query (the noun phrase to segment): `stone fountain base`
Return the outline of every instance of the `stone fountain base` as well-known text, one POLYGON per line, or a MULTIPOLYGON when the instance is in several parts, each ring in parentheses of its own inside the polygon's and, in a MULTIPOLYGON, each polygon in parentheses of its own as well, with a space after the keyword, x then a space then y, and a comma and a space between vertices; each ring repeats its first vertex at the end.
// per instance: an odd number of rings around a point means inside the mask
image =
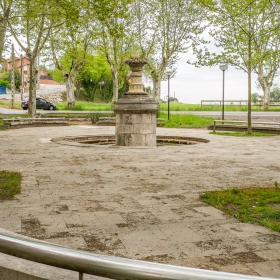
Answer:
POLYGON ((116 146, 156 146, 156 125, 157 121, 156 116, 157 108, 157 104, 153 98, 146 98, 140 99, 142 98, 133 99, 135 98, 124 98, 117 101, 115 109, 116 117, 116 146))

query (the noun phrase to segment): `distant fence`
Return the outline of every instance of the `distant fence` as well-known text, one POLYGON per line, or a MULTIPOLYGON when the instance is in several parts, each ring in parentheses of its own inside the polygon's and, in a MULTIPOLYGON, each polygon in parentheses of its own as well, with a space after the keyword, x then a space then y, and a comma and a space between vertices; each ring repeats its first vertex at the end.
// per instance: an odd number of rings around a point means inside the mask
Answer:
MULTIPOLYGON (((224 100, 224 105, 242 106, 247 106, 248 104, 248 100, 224 100)), ((201 100, 201 106, 210 105, 222 106, 223 100, 201 100)), ((258 101, 252 104, 252 105, 257 106, 261 106, 263 105, 263 101, 261 100, 258 101)))
MULTIPOLYGON (((247 106, 248 104, 248 100, 224 100, 224 104, 227 105, 243 106, 247 106)), ((201 100, 201 106, 209 105, 222 106, 223 104, 223 100, 201 100)))

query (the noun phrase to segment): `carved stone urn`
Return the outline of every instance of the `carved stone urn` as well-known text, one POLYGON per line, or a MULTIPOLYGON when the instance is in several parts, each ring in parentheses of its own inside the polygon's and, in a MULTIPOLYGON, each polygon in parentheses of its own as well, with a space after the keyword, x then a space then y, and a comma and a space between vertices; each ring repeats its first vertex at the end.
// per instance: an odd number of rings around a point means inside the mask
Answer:
POLYGON ((129 80, 129 91, 124 94, 122 98, 117 101, 115 105, 116 121, 116 146, 143 146, 156 147, 156 122, 157 104, 153 97, 151 96, 143 90, 142 77, 142 71, 143 67, 147 62, 138 58, 131 58, 125 61, 130 68, 131 72, 129 80))

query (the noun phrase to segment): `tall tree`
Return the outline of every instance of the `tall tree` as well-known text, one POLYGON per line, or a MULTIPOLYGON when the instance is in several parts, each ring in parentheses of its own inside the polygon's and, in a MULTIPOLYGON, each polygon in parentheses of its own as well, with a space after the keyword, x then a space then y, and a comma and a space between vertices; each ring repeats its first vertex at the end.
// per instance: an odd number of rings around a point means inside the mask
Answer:
POLYGON ((280 102, 280 88, 277 86, 275 86, 270 93, 270 99, 275 102, 280 102))
POLYGON ((280 15, 280 2, 275 1, 271 1, 269 7, 263 10, 263 11, 259 16, 261 19, 263 27, 260 33, 260 36, 255 36, 253 43, 259 56, 258 62, 256 67, 254 70, 258 77, 258 82, 263 92, 263 108, 268 110, 270 102, 270 94, 273 84, 275 77, 280 74, 280 31, 280 21, 279 23, 280 15))
POLYGON ((100 91, 103 93, 102 100, 105 94, 104 88, 107 87, 108 83, 111 83, 112 79, 111 75, 110 68, 105 57, 101 55, 96 56, 88 55, 85 65, 79 74, 80 82, 85 91, 85 95, 93 102, 97 92, 100 91))
POLYGON ((125 64, 125 59, 135 52, 134 39, 135 30, 133 24, 133 19, 130 15, 132 12, 131 0, 123 0, 119 1, 113 0, 107 0, 106 6, 92 3, 92 8, 94 11, 99 24, 99 38, 95 41, 96 48, 106 57, 108 64, 109 62, 113 83, 113 102, 118 100, 119 87, 123 86, 124 80, 119 78, 127 68, 125 64))
POLYGON ((137 1, 135 10, 136 10, 137 25, 138 43, 140 45, 141 55, 148 63, 153 83, 153 96, 158 103, 160 99, 161 81, 164 76, 165 69, 168 67, 173 68, 179 58, 178 53, 187 52, 191 45, 200 41, 199 35, 204 31, 205 27, 203 19, 203 9, 192 0, 185 1, 179 0, 148 0, 143 1, 137 1))
POLYGON ((198 66, 205 65, 211 66, 225 62, 245 71, 248 76, 248 133, 252 134, 251 115, 251 76, 253 71, 257 73, 259 78, 259 82, 263 84, 264 88, 270 86, 269 82, 276 72, 270 71, 272 65, 276 66, 275 59, 279 55, 279 51, 273 43, 273 41, 277 34, 279 27, 279 0, 274 0, 269 1, 263 0, 225 0, 214 2, 205 0, 201 0, 202 5, 208 9, 209 13, 208 21, 212 24, 209 34, 214 38, 215 46, 222 49, 220 53, 211 53, 205 48, 204 50, 194 47, 194 52, 196 53, 198 60, 195 64, 198 66), (264 72, 268 73, 266 78, 264 72))
POLYGON ((84 66, 86 59, 89 44, 95 26, 90 26, 88 14, 86 13, 87 7, 87 2, 80 1, 75 3, 75 5, 71 8, 76 11, 75 14, 75 20, 74 22, 72 16, 59 31, 52 32, 50 42, 52 53, 56 68, 62 71, 66 84, 67 103, 70 108, 75 107, 75 99, 74 88, 79 72, 84 66))
POLYGON ((0 5, 0 64, 2 61, 2 57, 4 49, 5 43, 6 34, 8 21, 10 17, 11 10, 13 2, 12 0, 1 0, 0 5))
POLYGON ((30 61, 29 100, 28 115, 32 116, 36 116, 36 83, 38 71, 37 64, 39 54, 44 47, 48 39, 49 39, 51 30, 60 26, 65 22, 67 15, 65 7, 67 0, 61 1, 60 6, 56 0, 14 0, 14 4, 8 24, 9 26, 9 30, 22 50, 25 52, 30 61))

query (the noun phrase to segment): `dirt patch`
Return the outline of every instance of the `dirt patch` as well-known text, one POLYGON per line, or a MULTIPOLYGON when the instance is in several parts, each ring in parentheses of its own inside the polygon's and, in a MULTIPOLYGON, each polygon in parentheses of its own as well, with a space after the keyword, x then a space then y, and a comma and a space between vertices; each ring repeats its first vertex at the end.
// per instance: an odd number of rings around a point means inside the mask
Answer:
POLYGON ((31 219, 22 219, 21 222, 21 232, 22 234, 27 236, 32 237, 39 239, 44 239, 46 231, 45 228, 41 227, 41 224, 38 219, 34 218, 29 218, 31 219))
POLYGON ((102 237, 104 238, 99 238, 101 237, 96 235, 92 235, 90 236, 83 236, 87 246, 86 250, 96 252, 111 254, 114 253, 115 250, 119 249, 123 249, 124 247, 121 240, 117 237, 117 235, 102 237))
POLYGON ((153 262, 167 263, 174 259, 174 256, 167 254, 157 255, 153 255, 152 253, 152 255, 142 258, 141 259, 141 260, 153 262))
POLYGON ((266 234, 264 235, 258 236, 258 240, 265 242, 268 244, 271 244, 280 243, 280 235, 272 234, 266 234))
POLYGON ((265 260, 252 252, 237 252, 239 253, 234 253, 230 259, 228 256, 229 255, 224 255, 212 256, 210 257, 210 261, 218 265, 226 266, 227 265, 232 265, 242 263, 251 263, 262 262, 265 260))

